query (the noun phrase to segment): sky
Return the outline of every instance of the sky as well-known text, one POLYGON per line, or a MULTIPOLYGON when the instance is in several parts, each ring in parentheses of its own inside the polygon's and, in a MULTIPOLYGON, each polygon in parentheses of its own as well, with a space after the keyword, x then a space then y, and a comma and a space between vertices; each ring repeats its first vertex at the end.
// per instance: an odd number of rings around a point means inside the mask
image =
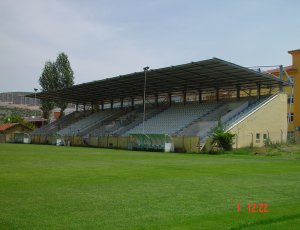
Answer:
POLYGON ((247 67, 266 65, 290 65, 292 60, 287 50, 300 49, 300 1, 296 0, 153 0, 87 0, 83 1, 79 0, 0 0, 0 92, 22 91, 31 92, 35 88, 40 88, 38 80, 42 72, 46 61, 54 61, 59 53, 63 52, 67 54, 73 70, 76 84, 142 71, 144 66, 148 66, 152 69, 187 63, 193 61, 199 61, 215 57, 247 67))

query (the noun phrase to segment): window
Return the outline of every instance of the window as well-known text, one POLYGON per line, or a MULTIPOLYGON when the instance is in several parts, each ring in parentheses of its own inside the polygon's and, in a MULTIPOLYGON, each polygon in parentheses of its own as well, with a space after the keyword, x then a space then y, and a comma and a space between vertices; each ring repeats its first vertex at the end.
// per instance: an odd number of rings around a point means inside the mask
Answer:
POLYGON ((294 114, 295 113, 290 113, 290 116, 288 113, 288 121, 289 123, 293 122, 294 114))
POLYGON ((255 143, 260 143, 260 133, 256 133, 256 138, 255 143))
POLYGON ((263 134, 263 139, 266 140, 267 138, 267 134, 263 134))
POLYGON ((289 103, 293 104, 294 102, 294 95, 289 95, 288 98, 288 103, 289 103))

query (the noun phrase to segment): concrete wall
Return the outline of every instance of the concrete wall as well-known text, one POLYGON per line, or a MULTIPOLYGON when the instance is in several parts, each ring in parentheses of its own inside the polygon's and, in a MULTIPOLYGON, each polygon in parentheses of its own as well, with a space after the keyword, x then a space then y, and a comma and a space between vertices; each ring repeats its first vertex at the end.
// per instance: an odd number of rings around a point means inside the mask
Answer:
POLYGON ((236 138, 234 146, 236 148, 247 147, 252 146, 254 147, 263 146, 266 139, 268 139, 272 142, 281 143, 286 142, 287 136, 287 95, 284 93, 280 93, 271 100, 266 102, 259 108, 250 114, 242 121, 231 128, 229 130, 231 133, 236 134, 236 138))
MULTIPOLYGON (((128 143, 133 141, 132 137, 114 136, 94 137, 90 137, 85 140, 79 136, 69 136, 63 138, 66 143, 69 141, 71 146, 87 146, 105 148, 128 149, 128 143)), ((199 137, 189 137, 177 136, 172 138, 174 143, 175 151, 182 152, 193 152, 199 143, 199 137)), ((31 135, 31 143, 36 144, 50 144, 55 145, 57 137, 53 136, 31 135)))

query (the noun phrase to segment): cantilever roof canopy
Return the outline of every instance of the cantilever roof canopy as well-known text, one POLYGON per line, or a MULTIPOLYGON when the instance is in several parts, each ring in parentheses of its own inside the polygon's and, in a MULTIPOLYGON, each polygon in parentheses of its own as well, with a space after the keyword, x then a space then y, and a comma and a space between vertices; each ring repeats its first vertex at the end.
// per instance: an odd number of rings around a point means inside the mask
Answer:
MULTIPOLYGON (((150 69, 147 73, 147 82, 146 91, 147 95, 152 95, 168 93, 188 92, 193 90, 212 91, 218 89, 231 90, 235 90, 238 86, 242 89, 256 89, 258 84, 268 88, 278 87, 279 84, 288 85, 288 82, 279 79, 264 73, 259 72, 216 58, 174 66, 156 69, 150 69)), ((56 91, 37 93, 36 97, 40 99, 48 99, 76 103, 95 103, 101 101, 119 100, 125 98, 142 96, 144 91, 144 71, 124 75, 76 85, 72 87, 56 91)), ((34 94, 30 94, 29 97, 34 97, 34 94)))

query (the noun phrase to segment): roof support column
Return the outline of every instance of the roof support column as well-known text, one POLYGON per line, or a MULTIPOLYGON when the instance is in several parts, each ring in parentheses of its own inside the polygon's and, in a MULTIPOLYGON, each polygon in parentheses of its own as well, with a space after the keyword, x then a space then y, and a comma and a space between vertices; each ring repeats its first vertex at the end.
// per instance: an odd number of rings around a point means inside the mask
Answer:
POLYGON ((114 102, 112 98, 111 100, 111 107, 110 105, 111 110, 113 110, 113 106, 114 102))
POLYGON ((123 109, 123 105, 124 101, 122 97, 120 101, 120 105, 121 111, 123 109))
POLYGON ((131 109, 134 110, 134 97, 131 97, 131 109))
POLYGON ((170 107, 172 104, 172 94, 170 93, 168 93, 169 103, 170 107))
POLYGON ((219 101, 219 88, 216 88, 216 98, 218 104, 219 101))
POLYGON ((158 94, 155 94, 155 102, 157 108, 159 104, 158 103, 158 94))
POLYGON ((202 102, 202 90, 198 90, 198 101, 200 105, 202 102))
POLYGON ((261 96, 261 87, 260 83, 257 83, 257 99, 260 100, 261 96))
POLYGON ((78 112, 78 102, 75 107, 76 107, 76 112, 78 112))
POLYGON ((237 101, 241 100, 240 99, 240 87, 238 84, 236 87, 237 92, 236 90, 236 96, 237 94, 236 98, 237 96, 237 101))
POLYGON ((101 109, 103 112, 104 108, 104 101, 102 101, 101 104, 101 109))
MULTIPOLYGON (((283 80, 283 75, 284 69, 282 65, 280 65, 280 71, 279 76, 280 80, 283 80)), ((283 92, 283 87, 282 83, 279 83, 279 91, 282 92, 283 92)))
POLYGON ((280 65, 279 71, 280 69, 279 76, 280 80, 283 80, 283 74, 284 70, 282 65, 280 65))
POLYGON ((283 84, 281 83, 279 83, 279 91, 282 92, 283 92, 283 84))
POLYGON ((84 102, 83 106, 84 104, 83 111, 86 112, 86 107, 84 102))
POLYGON ((146 100, 143 96, 142 101, 143 109, 145 105, 145 100, 146 100))
POLYGON ((183 91, 183 104, 186 105, 186 91, 183 91))
POLYGON ((93 114, 94 111, 94 105, 95 104, 91 103, 91 108, 93 114))

